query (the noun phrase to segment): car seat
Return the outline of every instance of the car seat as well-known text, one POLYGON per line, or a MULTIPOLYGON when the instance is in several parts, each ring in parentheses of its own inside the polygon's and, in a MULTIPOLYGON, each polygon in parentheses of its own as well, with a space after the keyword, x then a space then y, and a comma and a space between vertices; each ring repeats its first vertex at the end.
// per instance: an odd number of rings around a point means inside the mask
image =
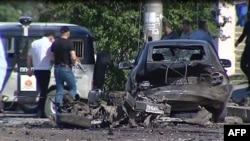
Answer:
POLYGON ((152 56, 153 61, 160 61, 164 60, 164 56, 160 53, 154 53, 152 56))
POLYGON ((202 60, 203 58, 203 54, 192 54, 190 58, 190 60, 202 60))

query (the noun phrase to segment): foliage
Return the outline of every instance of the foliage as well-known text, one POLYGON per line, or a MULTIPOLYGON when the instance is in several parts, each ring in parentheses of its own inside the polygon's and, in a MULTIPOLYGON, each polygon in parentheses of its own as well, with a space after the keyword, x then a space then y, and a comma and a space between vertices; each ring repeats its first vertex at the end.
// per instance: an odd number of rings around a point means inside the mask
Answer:
MULTIPOLYGON (((1 21, 16 21, 20 15, 29 15, 33 17, 34 21, 47 22, 60 22, 71 23, 81 25, 86 27, 91 30, 96 40, 97 51, 104 50, 109 51, 112 56, 114 64, 108 68, 105 90, 122 90, 124 87, 124 83, 127 72, 117 69, 117 62, 124 60, 130 60, 134 58, 143 40, 143 1, 135 0, 137 1, 128 1, 124 2, 120 0, 116 0, 112 1, 108 0, 102 1, 98 0, 86 1, 88 0, 76 1, 65 1, 55 2, 51 0, 44 3, 32 3, 33 7, 27 6, 27 2, 21 4, 16 2, 2 3, 0 5, 0 10, 6 12, 1 12, 0 15, 1 21)), ((197 20, 206 20, 209 26, 210 32, 216 36, 220 34, 218 27, 222 25, 215 22, 211 15, 211 10, 218 14, 218 9, 214 9, 212 6, 213 1, 205 1, 207 0, 197 2, 194 0, 189 1, 179 0, 163 0, 163 12, 164 20, 167 20, 172 23, 173 29, 180 34, 181 30, 181 22, 185 19, 191 20, 193 23, 192 28, 197 29, 197 20)))
POLYGON ((109 87, 108 90, 112 90, 114 89, 119 90, 123 89, 123 87, 125 76, 124 71, 116 69, 117 64, 116 63, 120 61, 134 58, 138 48, 138 44, 142 42, 140 33, 142 30, 140 4, 134 3, 125 3, 120 1, 109 3, 106 1, 98 1, 96 0, 91 2, 77 2, 79 3, 73 2, 51 3, 47 5, 50 10, 46 13, 41 15, 40 21, 53 22, 66 22, 80 25, 84 26, 88 28, 92 31, 96 41, 97 51, 104 50, 108 50, 112 56, 113 62, 115 62, 114 66, 110 66, 106 81, 109 87))
MULTIPOLYGON (((194 0, 191 1, 177 1, 166 4, 166 2, 163 6, 164 19, 162 20, 166 20, 168 21, 173 25, 173 29, 178 33, 180 34, 181 32, 181 24, 182 20, 186 19, 190 21, 191 21, 193 29, 197 29, 198 25, 198 21, 202 20, 207 21, 210 33, 215 37, 222 37, 223 33, 219 30, 219 27, 223 27, 226 23, 230 22, 228 17, 224 16, 224 22, 222 23, 218 23, 213 16, 219 16, 219 9, 213 5, 215 5, 215 1, 208 1, 198 2, 194 0), (212 17, 212 13, 214 14, 212 17)), ((230 0, 227 1, 230 2, 230 0)))
POLYGON ((20 16, 29 16, 33 18, 33 21, 38 21, 39 13, 40 13, 42 8, 43 8, 43 4, 38 2, 30 1, 11 1, 5 2, 1 1, 0 4, 0 21, 3 22, 17 22, 20 16))

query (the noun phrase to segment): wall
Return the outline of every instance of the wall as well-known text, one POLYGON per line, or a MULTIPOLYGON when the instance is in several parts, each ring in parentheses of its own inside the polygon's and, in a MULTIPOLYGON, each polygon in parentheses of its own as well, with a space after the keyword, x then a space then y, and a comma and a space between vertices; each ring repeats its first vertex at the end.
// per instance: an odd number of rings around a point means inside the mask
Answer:
POLYGON ((221 24, 223 21, 223 15, 227 17, 230 17, 230 23, 225 24, 225 26, 220 29, 223 31, 224 36, 230 36, 230 38, 229 38, 224 41, 220 39, 217 40, 218 50, 219 57, 222 59, 227 59, 231 60, 232 64, 232 67, 228 68, 227 67, 227 71, 228 75, 232 75, 235 74, 235 46, 234 48, 235 40, 235 28, 236 20, 235 5, 231 4, 227 4, 223 5, 220 1, 219 6, 219 7, 221 14, 218 18, 218 20, 221 24))

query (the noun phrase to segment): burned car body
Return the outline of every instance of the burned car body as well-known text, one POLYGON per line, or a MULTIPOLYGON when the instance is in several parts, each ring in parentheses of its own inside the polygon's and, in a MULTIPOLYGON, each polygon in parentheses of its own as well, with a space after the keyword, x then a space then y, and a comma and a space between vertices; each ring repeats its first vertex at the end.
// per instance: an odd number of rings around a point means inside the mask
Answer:
MULTIPOLYGON (((214 49, 206 41, 190 40, 161 40, 145 43, 138 53, 134 63, 127 61, 123 61, 119 63, 119 69, 131 69, 125 87, 125 91, 119 91, 105 92, 100 89, 93 89, 88 93, 88 102, 80 100, 74 101, 69 93, 64 95, 64 113, 60 113, 56 114, 56 118, 59 124, 65 123, 76 126, 86 127, 88 128, 93 126, 104 127, 115 127, 126 124, 133 127, 139 125, 148 126, 162 120, 167 117, 174 117, 174 115, 185 112, 192 113, 201 111, 205 109, 213 115, 212 119, 215 123, 224 121, 226 114, 226 105, 233 91, 233 85, 229 83, 229 79, 226 72, 225 67, 230 67, 232 63, 228 60, 219 58, 214 49)), ((197 123, 196 118, 194 121, 190 120, 184 120, 184 122, 197 123)), ((203 124, 203 115, 201 119, 202 122, 198 124, 203 124)), ((206 116, 204 119, 208 119, 206 116)))
POLYGON ((229 83, 229 79, 226 72, 225 67, 230 67, 231 65, 230 61, 225 59, 220 59, 211 45, 204 41, 192 40, 162 40, 158 41, 154 41, 146 43, 139 52, 133 65, 128 61, 120 62, 119 67, 121 69, 130 68, 131 70, 127 79, 125 91, 130 93, 132 98, 136 99, 142 95, 158 103, 165 101, 171 106, 171 113, 198 110, 200 106, 204 107, 213 114, 213 120, 216 122, 223 121, 226 115, 226 105, 233 91, 233 85, 229 83))

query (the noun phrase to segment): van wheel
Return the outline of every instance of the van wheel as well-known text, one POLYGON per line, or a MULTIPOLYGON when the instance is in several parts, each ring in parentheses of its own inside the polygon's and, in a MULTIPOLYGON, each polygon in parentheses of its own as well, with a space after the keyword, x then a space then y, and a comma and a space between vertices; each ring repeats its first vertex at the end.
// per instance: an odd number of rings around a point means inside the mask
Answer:
MULTIPOLYGON (((53 90, 49 92, 46 99, 44 111, 45 115, 45 117, 50 117, 52 115, 56 114, 56 107, 54 103, 55 101, 56 90, 53 90)), ((66 90, 64 90, 64 94, 66 93, 70 93, 66 90)))
POLYGON ((55 101, 56 90, 54 90, 50 91, 47 95, 46 102, 45 100, 45 105, 44 109, 45 117, 48 117, 56 113, 56 111, 55 106, 53 102, 55 101))
POLYGON ((104 82, 106 70, 107 65, 110 63, 110 56, 108 52, 105 51, 101 51, 97 53, 97 57, 95 66, 94 71, 94 86, 100 89, 102 89, 104 84, 104 82))
POLYGON ((32 114, 36 113, 38 109, 38 105, 36 104, 19 104, 20 109, 25 113, 28 114, 32 114))
POLYGON ((14 102, 4 102, 3 105, 4 107, 2 108, 6 111, 16 111, 18 106, 17 107, 17 103, 16 102, 12 103, 14 102))

